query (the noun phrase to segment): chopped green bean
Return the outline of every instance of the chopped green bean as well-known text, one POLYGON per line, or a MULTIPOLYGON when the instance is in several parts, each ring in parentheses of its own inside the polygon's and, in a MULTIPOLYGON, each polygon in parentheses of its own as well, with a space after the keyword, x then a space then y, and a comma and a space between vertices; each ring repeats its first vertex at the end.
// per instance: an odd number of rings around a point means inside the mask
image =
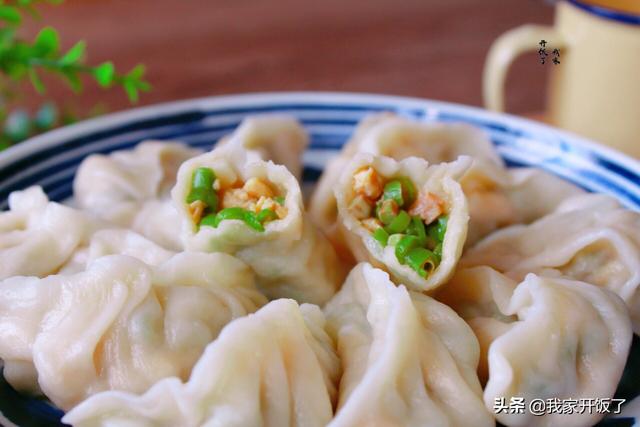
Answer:
POLYGON ((226 208, 217 213, 213 222, 213 226, 216 227, 224 220, 240 220, 244 222, 250 227, 258 231, 264 231, 263 225, 259 222, 255 213, 246 210, 240 207, 229 207, 231 208, 226 208))
POLYGON ((402 191, 402 185, 399 180, 394 180, 387 183, 384 188, 383 200, 394 200, 397 204, 400 207, 404 206, 404 201, 402 191))
POLYGON ((408 228, 407 233, 415 236, 421 241, 420 245, 423 246, 427 243, 427 236, 424 223, 421 217, 417 216, 412 216, 411 223, 408 228))
POLYGON ((285 198, 281 196, 278 196, 274 197, 274 199, 279 205, 284 206, 285 202, 285 198))
POLYGON ((420 241, 418 237, 411 235, 404 235, 395 246, 395 253, 396 257, 401 264, 405 264, 405 258, 410 251, 415 248, 420 247, 420 241))
POLYGON ((384 199, 377 203, 376 208, 376 216, 383 224, 387 225, 391 223, 395 219, 398 214, 399 210, 398 204, 394 200, 388 199, 384 200, 384 199))
POLYGON ((265 231, 264 227, 260 221, 258 220, 257 215, 253 212, 249 211, 245 211, 243 220, 247 225, 255 230, 260 232, 264 232, 265 231))
POLYGON ((438 243, 435 247, 433 251, 433 252, 441 261, 442 255, 442 243, 438 243))
POLYGON ((376 241, 383 247, 387 245, 389 238, 389 234, 381 227, 379 228, 378 228, 373 232, 373 236, 376 241))
POLYGON ((216 178, 215 172, 211 169, 206 167, 198 167, 194 172, 192 178, 192 188, 202 189, 209 190, 213 188, 213 183, 216 178))
POLYGON ((220 210, 217 214, 213 223, 215 228, 224 220, 244 220, 246 210, 240 207, 231 207, 220 210))
POLYGON ((202 226, 216 227, 217 226, 216 221, 216 214, 212 213, 213 214, 209 214, 202 218, 199 225, 202 226))
POLYGON ((405 236, 405 234, 399 233, 395 234, 393 234, 389 236, 389 240, 388 244, 389 246, 393 246, 397 245, 400 240, 405 236))
POLYGON ((446 233, 448 220, 448 215, 441 215, 438 219, 430 224, 427 228, 427 234, 431 237, 438 242, 443 242, 446 233))
POLYGON ((418 247, 409 251, 405 258, 406 263, 423 278, 426 278, 428 274, 432 272, 438 265, 439 261, 433 252, 424 248, 418 247))
POLYGON ((396 217, 387 225, 386 230, 389 234, 401 233, 405 231, 411 222, 411 218, 406 211, 400 211, 396 217))
POLYGON ((390 235, 389 239, 388 240, 388 245, 391 246, 396 246, 399 242, 405 235, 405 234, 398 233, 396 234, 390 235))
POLYGON ((217 195, 213 189, 207 190, 200 188, 192 188, 187 197, 186 203, 190 204, 198 200, 203 202, 211 212, 212 210, 214 213, 217 209, 219 200, 217 195))
POLYGON ((278 219, 278 216, 273 210, 269 209, 262 209, 257 215, 257 220, 262 223, 278 219))
POLYGON ((401 177, 397 178, 400 182, 402 186, 402 192, 404 203, 404 207, 410 206, 415 200, 417 196, 417 191, 412 181, 407 177, 401 177))

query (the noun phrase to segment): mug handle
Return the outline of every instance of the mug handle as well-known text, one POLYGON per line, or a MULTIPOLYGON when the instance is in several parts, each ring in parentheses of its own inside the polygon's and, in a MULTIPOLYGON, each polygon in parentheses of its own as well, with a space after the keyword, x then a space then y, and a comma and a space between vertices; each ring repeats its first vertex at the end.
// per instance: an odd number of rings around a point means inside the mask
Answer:
POLYGON ((560 33, 552 27, 527 24, 508 31, 497 38, 492 45, 487 56, 483 73, 483 96, 485 107, 490 110, 504 113, 504 89, 507 73, 510 66, 517 57, 523 53, 539 49, 539 40, 550 40, 554 48, 566 48, 566 42, 560 33))

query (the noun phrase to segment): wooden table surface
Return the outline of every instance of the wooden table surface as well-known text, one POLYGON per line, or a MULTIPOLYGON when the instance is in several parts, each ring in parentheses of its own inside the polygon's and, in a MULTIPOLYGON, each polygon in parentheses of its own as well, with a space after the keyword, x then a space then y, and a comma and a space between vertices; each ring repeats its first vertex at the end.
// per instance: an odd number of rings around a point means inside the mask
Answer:
MULTIPOLYGON (((506 30, 525 23, 551 24, 554 8, 542 0, 520 0, 507 2, 503 0, 333 0, 311 1, 289 0, 68 0, 64 5, 44 7, 42 22, 29 24, 31 33, 46 23, 59 29, 65 47, 80 39, 87 40, 90 63, 113 60, 119 69, 126 70, 139 62, 146 64, 153 91, 143 96, 141 105, 159 102, 212 95, 260 91, 313 90, 372 92, 423 97, 482 106, 481 79, 484 60, 492 41, 506 30)), ((543 109, 547 67, 540 66, 534 53, 521 58, 512 69, 508 82, 508 110, 518 114, 543 109)), ((95 103, 105 103, 111 111, 128 108, 127 100, 120 91, 103 92, 90 85, 77 105, 85 112, 95 103)), ((66 103, 70 94, 62 84, 49 91, 49 97, 66 103)), ((35 98, 29 97, 26 103, 33 104, 35 98)))

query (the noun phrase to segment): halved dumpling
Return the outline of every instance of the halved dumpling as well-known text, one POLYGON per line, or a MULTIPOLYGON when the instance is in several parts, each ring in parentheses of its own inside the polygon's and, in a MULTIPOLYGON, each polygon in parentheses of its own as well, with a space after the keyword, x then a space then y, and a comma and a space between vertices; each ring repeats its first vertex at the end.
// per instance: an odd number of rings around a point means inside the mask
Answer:
POLYGON ((187 249, 207 252, 220 251, 236 255, 250 265, 256 274, 260 288, 271 298, 288 297, 303 302, 323 304, 334 294, 341 284, 345 274, 343 267, 330 243, 308 219, 304 211, 299 183, 286 167, 262 160, 253 152, 231 145, 218 148, 188 161, 179 170, 177 183, 172 193, 174 203, 182 219, 184 244, 187 249))
POLYGON ((345 237, 357 260, 369 260, 384 267, 398 280, 414 290, 431 290, 444 283, 453 272, 465 242, 469 217, 465 197, 457 181, 469 165, 470 158, 462 158, 455 162, 431 166, 423 159, 411 158, 398 162, 390 158, 363 153, 358 153, 346 167, 335 190, 341 224, 346 230, 345 237))

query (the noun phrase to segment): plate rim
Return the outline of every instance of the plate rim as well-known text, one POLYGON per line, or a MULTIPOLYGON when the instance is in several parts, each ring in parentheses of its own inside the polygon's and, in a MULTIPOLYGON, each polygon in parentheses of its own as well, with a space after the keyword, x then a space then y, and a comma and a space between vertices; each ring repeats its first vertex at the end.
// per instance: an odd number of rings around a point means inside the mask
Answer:
MULTIPOLYGON (((278 91, 274 92, 257 92, 209 96, 152 104, 147 106, 131 108, 86 120, 50 131, 29 139, 0 153, 0 169, 39 150, 58 145, 69 139, 90 135, 105 130, 150 119, 193 111, 203 111, 228 107, 254 107, 260 105, 278 104, 290 102, 315 104, 320 106, 324 104, 369 104, 373 107, 379 104, 401 108, 425 110, 438 110, 456 113, 464 116, 478 118, 508 126, 518 130, 526 130, 535 135, 559 137, 565 140, 571 145, 603 157, 612 162, 634 171, 640 172, 640 161, 615 149, 597 143, 589 139, 555 127, 529 119, 505 113, 497 113, 479 107, 424 98, 370 93, 351 92, 301 91, 278 91)), ((6 419, 0 411, 0 425, 6 419)))
POLYGON ((189 110, 207 110, 229 106, 249 106, 257 104, 271 104, 287 102, 299 103, 304 102, 323 104, 347 103, 392 104, 399 107, 446 110, 486 119, 520 129, 527 129, 536 134, 545 133, 564 138, 577 147, 596 153, 631 170, 640 171, 640 159, 636 159, 618 150, 577 134, 526 118, 507 113, 493 112, 480 107, 426 98, 359 92, 303 91, 276 91, 272 92, 256 92, 200 97, 152 104, 147 106, 131 108, 107 114, 49 131, 10 147, 0 153, 0 169, 15 161, 43 148, 54 146, 68 139, 80 137, 102 130, 160 116, 180 113, 189 110))

